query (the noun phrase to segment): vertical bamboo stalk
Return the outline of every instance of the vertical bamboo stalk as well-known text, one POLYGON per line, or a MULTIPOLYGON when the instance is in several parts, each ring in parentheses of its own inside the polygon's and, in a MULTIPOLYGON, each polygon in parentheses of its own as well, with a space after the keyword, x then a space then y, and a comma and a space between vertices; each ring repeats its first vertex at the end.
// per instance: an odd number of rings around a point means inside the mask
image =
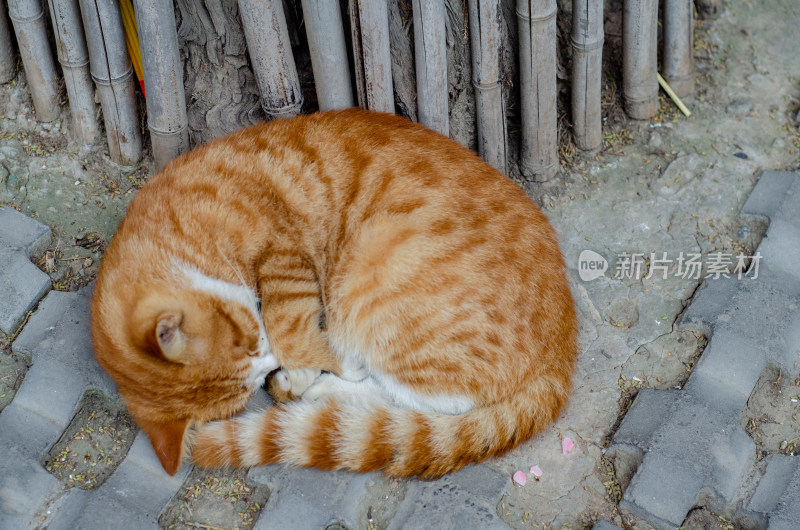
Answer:
POLYGON ((386 0, 355 0, 350 3, 351 32, 353 44, 359 103, 362 107, 377 111, 394 113, 394 94, 391 67, 388 8, 386 0))
POLYGON ((352 107, 354 103, 341 13, 338 0, 302 0, 302 7, 319 106, 321 111, 352 107))
POLYGON ((664 76, 675 93, 680 97, 689 96, 694 90, 693 39, 693 0, 666 0, 664 5, 663 24, 663 48, 662 59, 664 76))
POLYGON ((43 122, 53 121, 58 116, 58 82, 55 64, 47 35, 43 8, 38 0, 8 0, 9 14, 16 34, 19 51, 21 56, 37 119, 43 122))
POLYGON ((447 73, 445 31, 446 33, 444 0, 412 0, 412 6, 414 33, 415 64, 417 87, 418 120, 421 124, 446 136, 449 136, 449 97, 447 73))
POLYGON ((16 65, 16 58, 12 44, 10 29, 6 14, 7 11, 4 0, 0 0, 0 84, 4 84, 10 82, 16 75, 17 70, 16 65))
POLYGON ((602 51, 604 39, 603 22, 603 0, 573 0, 573 13, 571 42, 573 50, 571 99, 574 139, 578 148, 584 151, 593 152, 599 150, 602 144, 601 97, 602 51))
POLYGON ((290 117, 298 114, 303 104, 303 98, 289 38, 282 0, 239 0, 238 4, 248 51, 259 90, 262 108, 272 118, 290 117))
POLYGON ((87 145, 94 141, 98 131, 94 98, 94 89, 89 68, 89 56, 82 23, 78 0, 48 0, 53 26, 56 36, 56 44, 58 59, 62 69, 71 111, 73 132, 80 143, 87 145))
POLYGON ((134 165, 141 158, 142 148, 142 141, 136 109, 133 71, 127 50, 119 5, 116 0, 80 0, 81 13, 89 54, 91 75, 96 85, 104 120, 110 159, 116 163, 124 165, 134 165))
POLYGON ((520 168, 523 174, 537 181, 544 181, 553 177, 558 171, 556 98, 556 17, 557 9, 556 0, 517 0, 517 13, 519 26, 522 130, 520 168))
POLYGON ((624 0, 623 15, 623 97, 627 114, 634 119, 649 119, 656 114, 658 107, 657 58, 657 34, 658 0, 624 0))
POLYGON ((148 121, 156 169, 160 170, 171 160, 189 149, 188 126, 183 78, 183 69, 179 54, 177 32, 172 0, 134 0, 145 82, 148 94, 146 100, 148 121))
POLYGON ((478 152, 491 165, 502 172, 506 173, 506 155, 507 147, 505 109, 501 79, 502 59, 501 9, 499 0, 469 0, 469 13, 473 68, 473 84, 475 88, 478 137, 478 152))

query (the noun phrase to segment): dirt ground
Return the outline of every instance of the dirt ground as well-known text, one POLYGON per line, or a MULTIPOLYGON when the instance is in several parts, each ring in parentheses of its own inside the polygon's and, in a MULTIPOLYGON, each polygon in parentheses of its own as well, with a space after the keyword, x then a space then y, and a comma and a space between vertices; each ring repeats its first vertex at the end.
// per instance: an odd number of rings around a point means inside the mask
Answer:
MULTIPOLYGON (((563 172, 548 183, 535 184, 516 179, 547 214, 558 230, 581 320, 581 354, 576 371, 574 396, 557 424, 490 465, 508 476, 537 464, 544 472, 540 480, 507 491, 497 511, 512 528, 585 527, 601 517, 628 527, 617 507, 624 484, 604 454, 610 436, 640 387, 672 389, 683 385, 709 338, 673 327, 701 280, 685 278, 581 281, 577 276, 577 256, 586 248, 604 255, 614 273, 615 257, 624 252, 697 252, 707 256, 718 251, 752 253, 765 227, 756 220, 740 218, 739 210, 763 169, 797 169, 800 153, 798 125, 800 58, 789 36, 800 26, 800 9, 793 0, 730 0, 717 21, 698 21, 695 37, 697 92, 687 102, 694 114, 687 119, 662 95, 658 116, 642 123, 626 119, 621 104, 618 40, 607 34, 605 54, 609 70, 604 82, 604 149, 597 156, 584 157, 575 150, 565 128, 560 136, 563 172), (575 441, 575 451, 562 455, 561 442, 566 436, 575 441)), ((51 276, 54 289, 73 290, 90 282, 129 201, 154 171, 149 158, 137 167, 120 167, 110 162, 101 143, 87 149, 69 143, 69 113, 50 125, 35 121, 23 73, 12 84, 0 86, 0 205, 10 205, 53 228, 53 244, 38 265, 51 276)), ((66 487, 97 487, 125 454, 132 438, 133 425, 117 403, 95 394, 87 396, 70 427, 44 461, 66 487)), ((264 487, 248 484, 243 474, 194 471, 159 523, 164 527, 249 528, 270 494, 264 487)), ((800 378, 769 366, 749 401, 741 422, 756 442, 760 458, 770 453, 797 454, 800 378)), ((31 360, 10 353, 11 336, 0 342, 0 410, 10 402, 31 360)), ((391 517, 391 501, 382 506, 381 499, 402 496, 403 482, 387 480, 362 522, 364 528, 383 528, 391 517)), ((700 507, 689 517, 702 528, 728 528, 731 522, 700 507)), ((568 126, 568 114, 562 111, 562 126, 568 126)))

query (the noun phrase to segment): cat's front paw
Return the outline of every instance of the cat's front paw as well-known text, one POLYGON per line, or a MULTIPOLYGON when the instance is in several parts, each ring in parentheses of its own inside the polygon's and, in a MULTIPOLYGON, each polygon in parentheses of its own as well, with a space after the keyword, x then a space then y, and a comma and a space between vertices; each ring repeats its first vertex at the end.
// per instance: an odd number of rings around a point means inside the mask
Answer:
POLYGON ((287 402, 299 399, 304 392, 308 389, 321 374, 320 370, 311 368, 295 369, 280 368, 273 376, 270 380, 268 387, 269 393, 277 403, 287 402))

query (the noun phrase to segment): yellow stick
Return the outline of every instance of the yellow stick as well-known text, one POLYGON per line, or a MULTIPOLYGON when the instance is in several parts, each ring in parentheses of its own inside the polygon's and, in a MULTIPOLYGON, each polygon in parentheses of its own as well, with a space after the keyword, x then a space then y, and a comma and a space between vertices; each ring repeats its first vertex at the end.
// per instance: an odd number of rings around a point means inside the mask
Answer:
POLYGON ((685 116, 687 117, 691 116, 691 112, 681 100, 674 92, 668 84, 658 72, 657 75, 658 82, 661 87, 666 93, 674 102, 685 116))
POLYGON ((126 35, 126 42, 128 46, 129 55, 138 79, 143 81, 143 75, 140 49, 139 45, 135 15, 131 0, 120 0, 120 5, 123 24, 126 35))

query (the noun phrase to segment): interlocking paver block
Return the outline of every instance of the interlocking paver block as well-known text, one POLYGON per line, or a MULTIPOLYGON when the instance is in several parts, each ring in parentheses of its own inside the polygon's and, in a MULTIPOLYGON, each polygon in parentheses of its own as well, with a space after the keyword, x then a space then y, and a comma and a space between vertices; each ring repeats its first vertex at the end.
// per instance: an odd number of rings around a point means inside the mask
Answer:
POLYGON ((666 418, 671 414, 678 401, 679 397, 677 392, 644 388, 640 391, 620 425, 613 438, 614 445, 623 444, 636 446, 643 450, 647 449, 657 429, 661 427, 666 418))
POLYGON ((727 306, 731 298, 738 289, 737 279, 720 277, 720 279, 704 282, 695 293, 690 304, 683 313, 679 325, 683 327, 696 328, 705 334, 709 335, 720 314, 727 306))
POLYGON ((621 506, 626 510, 656 526, 664 527, 679 526, 703 489, 715 493, 724 503, 731 502, 743 476, 753 463, 755 452, 754 444, 738 424, 738 413, 721 411, 707 405, 688 392, 651 391, 639 393, 645 399, 642 405, 630 407, 635 414, 626 426, 627 415, 612 443, 635 445, 646 451, 642 463, 625 492, 621 506), (669 401, 666 394, 680 397, 675 401, 669 401))
POLYGON ((620 506, 624 510, 645 520, 659 529, 674 528, 680 526, 687 513, 693 506, 699 493, 703 486, 704 478, 702 471, 691 462, 676 460, 654 452, 646 457, 624 494, 620 506))
MULTIPOLYGON (((57 440, 72 418, 79 401, 87 386, 97 387, 115 396, 114 384, 100 368, 93 357, 90 337, 88 308, 90 288, 72 293, 50 292, 12 346, 14 352, 32 355, 32 365, 12 402, 0 415, 0 528, 26 527, 35 513, 51 495, 60 489, 58 481, 44 470, 40 463, 41 456, 57 440), (24 498, 20 499, 20 492, 24 492, 24 498)), ((152 487, 145 484, 143 490, 152 487)))
MULTIPOLYGON (((732 508, 744 478, 749 475, 755 460, 755 445, 738 423, 740 414, 767 363, 775 363, 789 371, 796 371, 797 353, 800 348, 800 218, 800 176, 796 173, 765 172, 745 206, 743 212, 770 217, 770 225, 758 251, 762 255, 757 278, 748 277, 706 281, 682 316, 681 326, 696 327, 711 335, 711 340, 683 390, 671 394, 677 396, 672 403, 656 391, 642 391, 615 435, 612 446, 627 450, 633 445, 643 452, 643 459, 623 497, 621 508, 657 527, 675 527, 682 523, 701 491, 728 508, 732 508)), ((765 514, 769 518, 770 526, 800 528, 800 475, 793 470, 791 477, 777 467, 785 461, 776 458, 770 465, 748 506, 748 511, 765 514)))
POLYGON ((772 512, 778 505, 780 498, 787 489, 794 475, 800 472, 800 464, 795 457, 779 454, 769 455, 769 462, 764 475, 759 482, 756 490, 749 502, 748 509, 755 512, 766 513, 772 512))
POLYGON ((764 239, 758 248, 762 264, 768 264, 781 269, 794 277, 796 282, 800 274, 800 228, 781 219, 772 219, 764 239))
POLYGON ((781 204, 773 217, 776 219, 785 221, 796 228, 800 229, 800 172, 794 172, 795 178, 786 193, 781 204))
MULTIPOLYGON (((767 361, 781 363, 787 361, 794 362, 797 348, 790 340, 794 332, 800 325, 800 281, 794 277, 768 263, 763 263, 758 278, 754 280, 744 279, 738 282, 738 290, 731 299, 727 308, 722 312, 714 329, 714 336, 729 333, 739 335, 760 346, 759 352, 767 361)), ((785 240, 775 244, 786 244, 785 240)))
POLYGON ((745 405, 767 361, 766 349, 763 343, 755 343, 735 333, 714 333, 684 389, 714 407, 733 413, 741 411, 745 405))
POLYGON ((61 429, 51 421, 29 411, 13 402, 0 413, 0 528, 26 528, 33 519, 38 508, 44 503, 46 499, 61 489, 60 483, 39 464, 39 457, 61 435, 61 429))
POLYGON ((26 255, 20 251, 9 248, 0 248, 0 322, 0 332, 10 336, 22 322, 25 316, 51 287, 50 277, 30 262, 26 255))
POLYGON ((366 494, 366 486, 372 475, 338 471, 334 472, 303 468, 290 468, 280 465, 272 465, 252 469, 248 475, 248 480, 268 485, 271 494, 256 523, 256 529, 319 529, 338 522, 348 528, 358 528, 359 502, 366 494))
POLYGON ((98 489, 88 491, 73 489, 48 524, 50 530, 69 530, 80 528, 89 530, 120 529, 158 529, 158 518, 188 475, 191 467, 187 465, 172 478, 165 474, 153 451, 149 441, 143 433, 139 432, 126 458, 108 480, 98 489))
POLYGON ((761 175, 757 184, 751 193, 742 209, 743 214, 760 215, 768 217, 772 217, 781 205, 786 193, 790 188, 800 177, 798 173, 778 171, 765 171, 761 175))
POLYGON ((34 368, 38 362, 51 366, 50 371, 61 376, 70 372, 84 381, 84 385, 96 386, 111 396, 116 396, 115 384, 100 367, 94 358, 91 340, 89 304, 92 291, 90 286, 76 292, 52 292, 44 299, 36 313, 30 320, 12 346, 14 352, 32 355, 34 368))
POLYGON ((41 257, 51 240, 51 231, 49 227, 9 207, 0 207, 0 247, 7 247, 21 250, 29 258, 41 257))
POLYGON ((426 529, 430 528, 460 530, 464 528, 503 529, 509 528, 496 513, 496 506, 509 483, 509 478, 483 465, 470 465, 454 473, 433 481, 409 481, 406 493, 388 529, 426 529))

